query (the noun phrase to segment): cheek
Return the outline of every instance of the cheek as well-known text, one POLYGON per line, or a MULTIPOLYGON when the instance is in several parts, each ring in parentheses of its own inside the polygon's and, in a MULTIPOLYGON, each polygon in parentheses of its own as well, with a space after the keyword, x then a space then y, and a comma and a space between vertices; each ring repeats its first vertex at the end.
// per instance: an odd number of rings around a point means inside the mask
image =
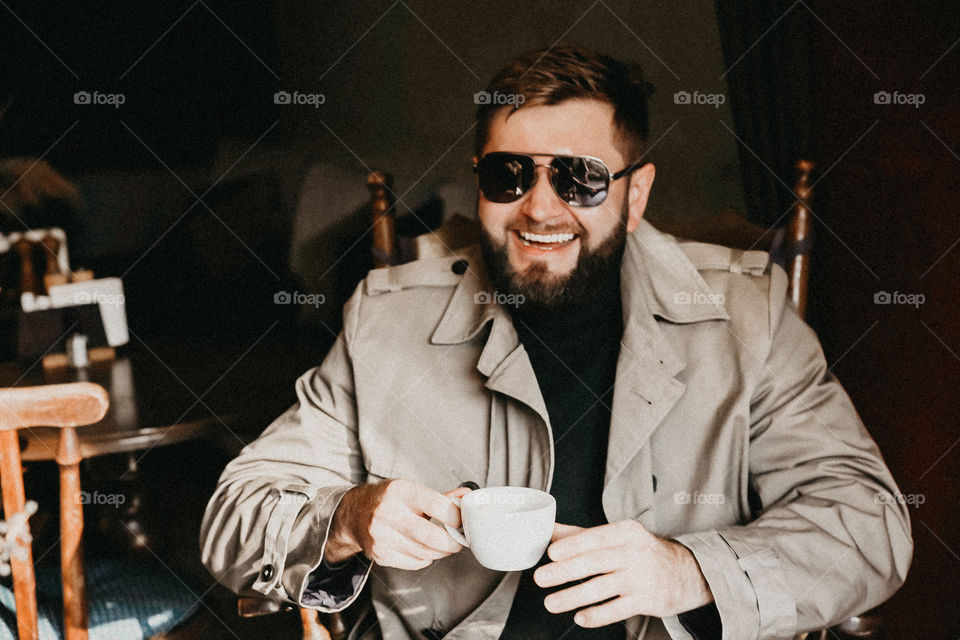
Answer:
POLYGON ((585 231, 588 241, 587 243, 589 248, 595 248, 611 237, 615 233, 617 226, 621 224, 621 213, 615 210, 610 210, 604 209, 578 216, 578 221, 585 231))
POLYGON ((485 202, 481 200, 478 204, 478 219, 488 235, 501 241, 505 239, 506 235, 505 231, 508 223, 512 216, 509 207, 485 202))

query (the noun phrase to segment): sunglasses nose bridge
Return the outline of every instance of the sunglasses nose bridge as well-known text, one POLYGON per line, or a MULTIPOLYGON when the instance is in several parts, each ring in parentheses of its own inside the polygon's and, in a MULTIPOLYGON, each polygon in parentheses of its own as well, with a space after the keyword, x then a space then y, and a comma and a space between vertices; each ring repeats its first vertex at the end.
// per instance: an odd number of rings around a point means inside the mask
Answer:
POLYGON ((528 187, 520 210, 524 215, 533 220, 546 220, 563 214, 565 210, 561 201, 558 196, 552 179, 558 169, 549 163, 535 163, 532 183, 528 187), (540 169, 546 170, 546 176, 540 176, 540 169))

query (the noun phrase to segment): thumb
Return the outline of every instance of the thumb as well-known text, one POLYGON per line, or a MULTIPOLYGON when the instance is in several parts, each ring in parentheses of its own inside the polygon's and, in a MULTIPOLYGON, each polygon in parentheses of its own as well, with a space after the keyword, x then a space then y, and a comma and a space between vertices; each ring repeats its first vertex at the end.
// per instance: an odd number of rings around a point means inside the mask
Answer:
POLYGON ((571 525, 567 525, 556 523, 554 529, 551 539, 551 542, 553 542, 585 530, 583 527, 571 525))
POLYGON ((445 492, 443 495, 449 498, 458 497, 456 498, 461 498, 471 491, 471 489, 467 487, 459 487, 459 488, 445 492))

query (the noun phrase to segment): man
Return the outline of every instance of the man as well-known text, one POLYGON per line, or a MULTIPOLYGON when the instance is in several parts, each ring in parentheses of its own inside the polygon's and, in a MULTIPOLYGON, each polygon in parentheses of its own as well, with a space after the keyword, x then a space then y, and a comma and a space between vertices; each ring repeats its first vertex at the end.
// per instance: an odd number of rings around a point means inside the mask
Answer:
POLYGON ((786 301, 786 276, 763 254, 679 241, 642 221, 656 169, 643 161, 648 134, 645 88, 621 63, 569 44, 519 57, 496 76, 487 91, 524 96, 521 106, 486 104, 478 108, 476 156, 482 247, 458 256, 372 271, 344 308, 344 330, 322 365, 297 381, 298 402, 228 466, 208 507, 201 540, 204 563, 227 587, 330 612, 349 608, 366 582, 383 638, 741 638, 783 638, 844 619, 884 601, 904 580, 912 552, 909 521, 889 472, 841 387, 828 371, 816 338, 786 301), (502 573, 487 570, 448 536, 442 525, 459 526, 459 512, 450 498, 474 486, 522 485, 548 490, 557 498, 557 524, 547 556, 534 571, 502 573))

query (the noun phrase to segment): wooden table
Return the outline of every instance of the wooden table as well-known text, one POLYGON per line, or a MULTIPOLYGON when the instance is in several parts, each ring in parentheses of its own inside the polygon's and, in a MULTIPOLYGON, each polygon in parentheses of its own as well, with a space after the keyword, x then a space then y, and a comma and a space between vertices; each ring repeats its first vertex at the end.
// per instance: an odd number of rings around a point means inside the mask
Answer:
MULTIPOLYGON (((18 363, 0 363, 0 387, 22 387, 85 380, 102 384, 110 394, 111 408, 100 423, 78 429, 83 458, 145 450, 158 446, 166 446, 202 437, 215 439, 230 451, 236 451, 295 401, 294 381, 304 371, 322 360, 324 345, 287 335, 258 341, 212 339, 175 342, 168 339, 156 344, 134 342, 113 361, 97 363, 80 370, 69 368, 45 370, 38 364, 30 368, 18 363)), ((58 430, 36 428, 23 433, 22 456, 25 461, 51 460, 56 450, 58 430)))

